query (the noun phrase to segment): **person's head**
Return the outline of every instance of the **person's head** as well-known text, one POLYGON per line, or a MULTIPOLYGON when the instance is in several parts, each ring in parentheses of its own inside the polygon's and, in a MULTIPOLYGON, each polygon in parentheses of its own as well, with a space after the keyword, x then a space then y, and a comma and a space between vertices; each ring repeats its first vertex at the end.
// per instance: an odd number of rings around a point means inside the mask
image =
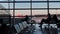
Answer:
POLYGON ((28 15, 24 16, 27 17, 28 17, 28 15))
POLYGON ((27 21, 29 19, 28 15, 26 15, 24 20, 27 21))
POLYGON ((57 19, 57 16, 55 15, 54 14, 53 19, 57 19))
POLYGON ((53 17, 57 17, 55 14, 53 17))

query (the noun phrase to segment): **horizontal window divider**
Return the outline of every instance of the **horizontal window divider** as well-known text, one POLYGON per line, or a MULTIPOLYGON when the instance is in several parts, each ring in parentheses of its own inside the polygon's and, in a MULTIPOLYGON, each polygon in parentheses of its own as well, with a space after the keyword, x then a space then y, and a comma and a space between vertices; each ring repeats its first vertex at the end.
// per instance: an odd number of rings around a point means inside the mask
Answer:
MULTIPOLYGON (((42 17, 45 16, 47 17, 47 15, 43 14, 45 15, 32 15, 32 17, 42 17)), ((10 16, 13 17, 27 17, 25 16, 10 16)), ((8 16, 0 16, 1 17, 10 17, 8 16)), ((60 14, 55 14, 58 16, 60 16, 60 14)), ((52 17, 54 14, 51 14, 52 17)), ((31 17, 31 16, 28 15, 28 17, 31 17)))
MULTIPOLYGON (((0 9, 1 10, 31 10, 31 8, 14 8, 16 9, 12 8, 9 8, 5 9, 0 9)), ((32 8, 32 10, 42 10, 47 9, 47 8, 32 8)), ((60 9, 60 8, 48 8, 50 9, 60 9)))

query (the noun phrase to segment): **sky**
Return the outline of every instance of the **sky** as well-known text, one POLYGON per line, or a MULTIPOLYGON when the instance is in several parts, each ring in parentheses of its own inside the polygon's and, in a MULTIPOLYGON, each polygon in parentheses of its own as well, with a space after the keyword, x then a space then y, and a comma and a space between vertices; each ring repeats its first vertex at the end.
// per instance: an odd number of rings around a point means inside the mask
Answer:
MULTIPOLYGON (((15 3, 15 8, 30 8, 30 3, 15 3)), ((35 8, 47 8, 47 3, 32 3, 32 7, 35 8)), ((60 3, 49 3, 49 7, 52 8, 60 8, 60 3)), ((7 8, 8 8, 8 3, 6 3, 2 4, 4 3, 0 3, 7 8)), ((14 0, 16 1, 31 1, 29 0, 14 0)), ((13 3, 10 3, 10 8, 13 8, 13 3)), ((60 0, 48 0, 51 1, 60 1, 60 0)), ((34 1, 43 1, 41 0, 31 0, 34 1)), ((6 0, 0 0, 1 1, 8 1, 6 0)), ((42 0, 45 1, 47 0, 42 0)), ((12 0, 12 1, 13 1, 13 0, 12 0)))

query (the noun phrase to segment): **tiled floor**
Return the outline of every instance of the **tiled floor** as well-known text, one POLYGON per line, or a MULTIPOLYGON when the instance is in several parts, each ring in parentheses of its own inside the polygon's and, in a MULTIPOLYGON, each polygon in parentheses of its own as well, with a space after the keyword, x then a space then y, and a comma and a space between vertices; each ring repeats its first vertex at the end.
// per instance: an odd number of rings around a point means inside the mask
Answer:
POLYGON ((35 30, 34 34, 42 34, 41 30, 40 29, 38 24, 34 25, 36 26, 36 30, 35 30))
POLYGON ((33 33, 36 34, 41 34, 43 33, 39 30, 37 30, 33 33))

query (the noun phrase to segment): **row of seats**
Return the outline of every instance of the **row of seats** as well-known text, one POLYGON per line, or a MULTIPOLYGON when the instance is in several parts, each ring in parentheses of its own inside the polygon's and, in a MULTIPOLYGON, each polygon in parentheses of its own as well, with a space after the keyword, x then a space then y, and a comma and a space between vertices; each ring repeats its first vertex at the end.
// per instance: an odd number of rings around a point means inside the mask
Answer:
POLYGON ((15 29, 16 32, 13 34, 17 33, 20 34, 31 33, 29 32, 34 31, 34 26, 31 26, 29 23, 28 25, 26 21, 16 24, 13 25, 15 29))
MULTIPOLYGON (((55 24, 49 24, 49 28, 54 27, 52 28, 57 28, 57 25, 55 24)), ((48 24, 42 24, 42 28, 43 28, 47 27, 48 29, 48 24)))
POLYGON ((42 27, 42 34, 58 34, 58 32, 57 25, 55 24, 50 24, 48 29, 48 24, 43 24, 42 27))

